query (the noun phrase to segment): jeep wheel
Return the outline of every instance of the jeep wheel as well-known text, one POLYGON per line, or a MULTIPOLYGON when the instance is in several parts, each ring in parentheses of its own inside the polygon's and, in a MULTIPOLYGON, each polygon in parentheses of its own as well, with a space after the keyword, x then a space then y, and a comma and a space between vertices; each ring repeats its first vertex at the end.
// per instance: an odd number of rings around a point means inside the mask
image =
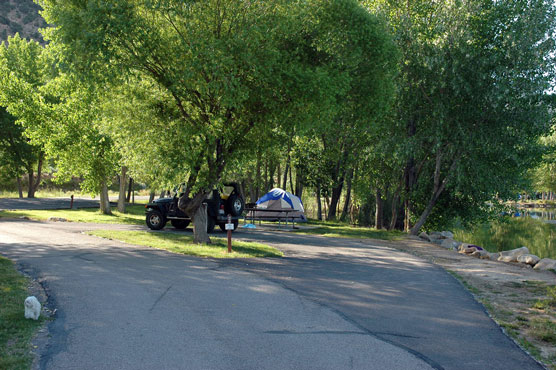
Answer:
MULTIPOLYGON (((219 224, 219 226, 222 232, 226 232, 227 230, 225 228, 226 223, 221 223, 223 224, 219 224)), ((232 222, 234 226, 234 232, 238 227, 239 221, 237 220, 233 220, 232 222)))
POLYGON ((212 233, 214 231, 215 225, 215 221, 213 217, 208 216, 207 219, 207 233, 212 233))
POLYGON ((227 212, 233 216, 236 217, 242 216, 241 215, 244 209, 244 203, 243 199, 236 194, 231 194, 227 200, 226 203, 227 212))
POLYGON ((187 228, 190 223, 190 221, 186 220, 171 220, 171 223, 174 228, 179 229, 183 229, 187 228))
POLYGON ((164 227, 166 223, 166 219, 165 218, 160 211, 156 210, 152 210, 147 213, 146 218, 146 223, 149 228, 153 230, 160 230, 164 227))

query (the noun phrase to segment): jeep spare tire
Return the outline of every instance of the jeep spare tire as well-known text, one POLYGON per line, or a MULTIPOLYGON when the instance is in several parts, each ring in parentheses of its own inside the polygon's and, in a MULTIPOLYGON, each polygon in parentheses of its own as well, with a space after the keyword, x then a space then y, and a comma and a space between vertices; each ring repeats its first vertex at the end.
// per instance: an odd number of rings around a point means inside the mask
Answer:
POLYGON ((240 217, 243 212, 245 205, 243 199, 236 194, 231 194, 226 201, 225 207, 226 209, 226 213, 231 215, 235 217, 240 217))
POLYGON ((164 227, 166 223, 166 219, 165 218, 161 212, 157 210, 152 210, 147 213, 146 218, 146 223, 149 228, 153 230, 160 230, 164 227))

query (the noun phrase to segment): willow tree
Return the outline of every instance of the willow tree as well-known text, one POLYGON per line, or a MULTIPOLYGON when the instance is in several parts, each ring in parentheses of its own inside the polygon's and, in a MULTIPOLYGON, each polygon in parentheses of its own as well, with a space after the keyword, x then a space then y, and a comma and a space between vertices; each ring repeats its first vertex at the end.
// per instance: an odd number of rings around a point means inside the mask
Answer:
POLYGON ((0 93, 0 101, 17 120, 30 143, 40 148, 38 178, 44 154, 53 161, 56 167, 56 179, 63 182, 74 176, 82 176, 81 189, 94 195, 100 194, 100 212, 107 214, 111 212, 108 200, 107 186, 114 169, 114 163, 117 159, 110 137, 101 132, 98 107, 99 96, 95 90, 83 85, 74 75, 65 72, 59 67, 58 51, 52 44, 45 48, 36 42, 22 39, 17 35, 8 39, 6 47, 0 49, 0 83, 3 87, 0 93))
POLYGON ((465 0, 461 1, 388 1, 376 0, 365 3, 386 15, 404 54, 399 82, 400 90, 396 104, 395 117, 384 126, 385 133, 397 139, 392 151, 405 158, 404 165, 399 171, 403 183, 402 196, 405 200, 406 230, 416 234, 425 223, 432 220, 442 222, 456 215, 463 216, 468 210, 481 208, 495 196, 503 197, 510 194, 537 157, 536 138, 547 129, 549 105, 544 97, 554 76, 554 29, 556 21, 554 3, 548 0, 518 1, 465 0))
MULTIPOLYGON (((44 85, 42 55, 43 48, 36 41, 26 41, 17 34, 0 45, 0 81, 4 81, 0 90, 0 131, 2 135, 0 142, 0 152, 3 152, 3 166, 13 178, 17 178, 20 196, 22 192, 21 187, 21 181, 22 169, 28 173, 28 197, 33 198, 40 183, 43 164, 45 157, 42 145, 36 142, 32 145, 29 141, 29 137, 25 133, 25 127, 37 120, 41 120, 40 115, 20 115, 15 105, 20 105, 21 98, 17 92, 14 96, 10 87, 25 85, 35 90, 44 85), (35 176, 35 165, 37 170, 37 175, 35 176)), ((16 92, 23 91, 15 87, 16 92)))
MULTIPOLYGON (((318 22, 307 22, 307 17, 312 16, 305 8, 318 9, 317 2, 276 0, 268 1, 210 0, 205 1, 151 0, 117 0, 98 1, 62 0, 40 0, 46 20, 56 26, 48 30, 47 39, 64 46, 65 55, 72 66, 92 83, 109 86, 115 76, 123 73, 152 81, 172 102, 180 119, 169 122, 182 139, 179 147, 171 151, 176 155, 168 160, 185 164, 187 188, 178 206, 193 218, 195 242, 210 242, 206 230, 206 216, 201 205, 208 193, 220 181, 225 169, 255 141, 254 133, 260 135, 273 127, 329 120, 330 111, 339 108, 336 88, 342 88, 342 82, 334 75, 340 69, 328 67, 325 60, 316 61, 304 57, 320 54, 320 49, 297 36, 312 34, 304 28, 308 24, 318 25, 318 22)), ((334 4, 357 4, 354 0, 335 0, 334 4)), ((152 145, 165 145, 152 137, 152 145)), ((334 37, 335 24, 329 24, 329 29, 334 37)), ((326 46, 324 37, 320 46, 326 46)))

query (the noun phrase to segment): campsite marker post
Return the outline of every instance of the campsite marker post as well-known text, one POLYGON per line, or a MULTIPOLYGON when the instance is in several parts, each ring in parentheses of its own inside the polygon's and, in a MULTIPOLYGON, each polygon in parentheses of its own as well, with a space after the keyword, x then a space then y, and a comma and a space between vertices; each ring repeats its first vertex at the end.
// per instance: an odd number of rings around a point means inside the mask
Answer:
POLYGON ((234 226, 232 222, 231 216, 232 215, 228 214, 228 218, 227 223, 225 226, 225 228, 227 231, 227 241, 228 253, 231 253, 232 251, 232 246, 231 239, 232 231, 234 226))

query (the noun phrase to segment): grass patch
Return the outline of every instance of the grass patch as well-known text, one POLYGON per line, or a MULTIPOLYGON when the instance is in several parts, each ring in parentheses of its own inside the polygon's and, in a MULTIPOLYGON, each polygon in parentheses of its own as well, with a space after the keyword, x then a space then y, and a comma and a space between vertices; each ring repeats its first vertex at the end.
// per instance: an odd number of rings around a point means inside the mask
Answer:
POLYGON ((533 318, 530 323, 531 334, 536 338, 547 343, 556 344, 556 323, 553 322, 546 318, 533 318))
POLYGON ((546 294, 547 298, 538 300, 533 306, 535 308, 541 310, 546 310, 551 307, 556 307, 556 286, 550 286, 546 288, 546 294))
POLYGON ((56 217, 63 218, 71 222, 97 223, 106 224, 126 224, 141 225, 145 223, 145 210, 144 205, 130 205, 126 207, 126 213, 121 213, 112 209, 113 215, 105 215, 100 213, 98 209, 73 209, 51 210, 34 210, 0 211, 0 217, 16 218, 21 217, 27 217, 30 219, 44 221, 51 217, 56 217))
POLYGON ((0 369, 29 369, 32 362, 30 343, 32 337, 43 321, 42 317, 37 321, 25 319, 23 303, 28 294, 27 287, 27 280, 20 274, 16 271, 12 262, 6 258, 0 257, 0 369))
POLYGON ((366 239, 397 240, 403 239, 406 235, 406 234, 399 231, 378 230, 373 228, 350 226, 352 225, 328 221, 324 222, 316 221, 311 221, 307 224, 316 227, 308 229, 299 229, 295 232, 302 234, 318 235, 330 237, 355 238, 366 239))
POLYGON ((265 257, 283 257, 283 252, 264 244, 247 242, 235 241, 232 242, 233 253, 227 253, 227 239, 221 238, 211 237, 212 244, 208 245, 202 245, 194 244, 192 235, 188 235, 172 233, 141 231, 125 231, 98 230, 89 232, 88 234, 109 239, 121 241, 129 244, 140 245, 165 250, 176 253, 201 257, 222 258, 242 258, 265 257))

